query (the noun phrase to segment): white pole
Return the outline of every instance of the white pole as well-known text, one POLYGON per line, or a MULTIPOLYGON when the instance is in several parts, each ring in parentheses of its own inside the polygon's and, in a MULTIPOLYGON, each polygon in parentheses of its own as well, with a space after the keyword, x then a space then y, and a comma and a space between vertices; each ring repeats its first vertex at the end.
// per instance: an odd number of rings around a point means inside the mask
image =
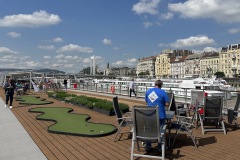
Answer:
POLYGON ((95 77, 95 56, 93 56, 93 74, 95 77))
POLYGON ((29 93, 31 93, 31 79, 32 75, 31 74, 31 70, 30 73, 30 84, 29 89, 29 93))

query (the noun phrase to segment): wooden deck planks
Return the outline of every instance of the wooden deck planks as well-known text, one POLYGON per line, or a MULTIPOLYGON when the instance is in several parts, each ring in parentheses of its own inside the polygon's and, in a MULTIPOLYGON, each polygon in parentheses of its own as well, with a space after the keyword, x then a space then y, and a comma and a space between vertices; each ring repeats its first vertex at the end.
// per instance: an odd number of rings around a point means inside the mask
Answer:
MULTIPOLYGON (((107 136, 94 138, 75 136, 48 133, 46 128, 54 122, 36 120, 37 113, 31 113, 27 110, 33 107, 43 107, 41 106, 27 106, 19 105, 18 102, 14 101, 14 108, 11 110, 29 134, 38 146, 49 160, 65 159, 98 160, 113 159, 113 160, 117 159, 124 160, 130 159, 130 155, 131 139, 128 139, 128 134, 123 134, 121 141, 113 142, 115 134, 107 136)), ((190 139, 184 134, 178 136, 173 150, 167 151, 166 154, 166 159, 197 160, 207 159, 211 160, 218 159, 216 160, 240 159, 239 151, 240 149, 240 138, 239 140, 240 130, 232 130, 229 127, 227 135, 220 133, 210 132, 203 136, 201 133, 201 128, 199 128, 193 132, 199 141, 199 147, 197 150, 190 139)), ((90 122, 107 123, 117 126, 116 117, 111 115, 111 117, 86 109, 69 104, 63 103, 53 99, 54 103, 46 106, 69 107, 73 108, 75 113, 87 114, 91 116, 90 122)), ((132 106, 137 103, 128 101, 125 102, 128 103, 132 106)), ((50 100, 46 95, 37 95, 50 100)), ((0 96, 4 99, 5 97, 1 91, 0 96)), ((129 128, 124 128, 124 131, 129 131, 129 128)), ((144 160, 147 158, 138 158, 144 160)), ((107 99, 102 96, 101 98, 107 99)), ((143 104, 142 103, 136 105, 143 104)))

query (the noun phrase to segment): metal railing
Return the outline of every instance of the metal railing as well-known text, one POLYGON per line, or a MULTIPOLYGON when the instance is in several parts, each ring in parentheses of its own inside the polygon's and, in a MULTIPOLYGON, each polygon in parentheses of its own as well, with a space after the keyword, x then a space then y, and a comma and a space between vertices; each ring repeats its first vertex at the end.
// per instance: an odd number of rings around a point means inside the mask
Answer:
MULTIPOLYGON (((113 94, 111 89, 111 85, 105 84, 100 84, 88 83, 90 84, 84 83, 73 83, 71 84, 70 85, 70 89, 71 89, 96 92, 113 94)), ((169 88, 161 88, 163 89, 167 92, 172 92, 174 93, 176 102, 188 104, 192 103, 191 102, 191 89, 187 88, 181 88, 171 87, 169 88)), ((211 93, 211 91, 215 92, 215 96, 219 92, 219 96, 223 96, 224 98, 224 108, 230 108, 235 106, 236 101, 236 97, 238 93, 237 91, 233 92, 233 91, 213 90, 202 90, 205 92, 211 93)), ((115 90, 114 94, 118 95, 125 95, 125 96, 129 95, 129 90, 127 85, 114 85, 115 90)), ((153 87, 143 86, 135 86, 135 91, 137 95, 138 98, 144 98, 147 90, 153 87)), ((213 96, 210 93, 209 96, 213 96)), ((197 89, 200 90, 202 89, 197 89)))

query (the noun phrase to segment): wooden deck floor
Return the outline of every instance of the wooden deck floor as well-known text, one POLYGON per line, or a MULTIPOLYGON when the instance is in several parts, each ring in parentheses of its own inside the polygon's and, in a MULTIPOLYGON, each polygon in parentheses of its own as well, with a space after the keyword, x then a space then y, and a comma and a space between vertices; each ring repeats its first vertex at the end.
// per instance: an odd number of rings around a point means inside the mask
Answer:
MULTIPOLYGON (((128 138, 128 134, 124 134, 121 138, 121 140, 116 142, 113 141, 115 134, 103 137, 97 138, 64 135, 51 133, 47 132, 48 126, 54 123, 47 121, 42 121, 36 120, 37 113, 31 113, 27 110, 34 107, 41 107, 39 106, 29 106, 19 105, 17 101, 14 101, 13 108, 11 110, 38 146, 49 160, 58 160, 56 159, 65 160, 73 160, 77 159, 84 160, 105 160, 109 159, 113 160, 117 159, 121 160, 130 159, 130 155, 131 139, 128 138)), ((174 148, 171 150, 166 152, 166 159, 173 160, 173 159, 188 160, 236 160, 240 160, 240 129, 233 131, 231 126, 227 126, 228 131, 226 136, 222 133, 210 132, 203 136, 201 133, 201 129, 194 129, 194 133, 198 140, 199 148, 197 149, 193 144, 192 140, 185 135, 187 134, 180 134, 176 141, 174 148)), ((43 98, 54 101, 54 103, 47 106, 58 107, 72 107, 75 113, 87 114, 91 116, 90 122, 108 123, 117 126, 116 120, 116 116, 108 116, 86 109, 69 104, 60 102, 60 101, 48 98, 46 94, 38 94, 43 98)), ((120 100, 122 102, 129 103, 130 106, 144 104, 141 102, 120 100)), ((5 97, 1 89, 0 96, 5 100, 5 97)), ((126 127, 125 132, 130 131, 126 127)), ((138 158, 142 160, 147 158, 138 158)), ((102 99, 105 96, 101 95, 102 99)))

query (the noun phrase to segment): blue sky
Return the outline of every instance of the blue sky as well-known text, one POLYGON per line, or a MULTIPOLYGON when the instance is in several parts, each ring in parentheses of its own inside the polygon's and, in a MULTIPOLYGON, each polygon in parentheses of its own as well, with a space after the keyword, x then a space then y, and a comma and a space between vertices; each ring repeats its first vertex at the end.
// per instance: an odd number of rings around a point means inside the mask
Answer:
POLYGON ((163 49, 183 49, 192 50, 196 53, 200 53, 203 51, 220 51, 221 47, 231 44, 239 43, 240 37, 240 5, 239 0, 142 0, 63 0, 40 0, 36 1, 30 0, 0 0, 0 68, 46 68, 57 69, 71 73, 77 73, 82 69, 89 66, 91 56, 95 55, 97 65, 102 69, 106 68, 108 62, 114 67, 128 66, 129 67, 136 67, 137 60, 140 58, 158 55, 163 49))

